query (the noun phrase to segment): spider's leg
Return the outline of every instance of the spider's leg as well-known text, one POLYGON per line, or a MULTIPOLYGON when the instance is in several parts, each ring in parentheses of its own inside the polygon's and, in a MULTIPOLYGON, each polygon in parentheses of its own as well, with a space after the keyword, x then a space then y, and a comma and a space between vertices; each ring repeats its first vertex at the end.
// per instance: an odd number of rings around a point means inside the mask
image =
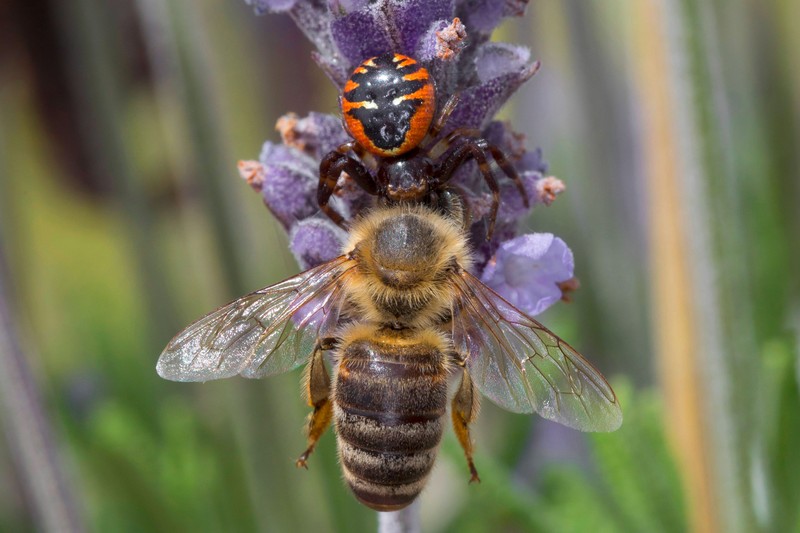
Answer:
POLYGON ((430 128, 428 134, 428 140, 435 140, 441 132, 444 126, 457 105, 460 98, 458 94, 453 94, 448 99, 443 106, 430 128))
POLYGON ((461 138, 478 138, 480 134, 479 130, 472 128, 457 128, 426 150, 430 158, 435 159, 439 158, 443 154, 458 140, 461 138))
MULTIPOLYGON (((333 221, 338 225, 346 229, 344 218, 329 205, 329 201, 335 190, 339 177, 344 170, 357 184, 369 194, 375 195, 378 191, 376 184, 372 176, 361 162, 345 155, 337 149, 328 153, 322 160, 320 164, 320 175, 317 195, 317 199, 320 209, 333 221)), ((341 146, 340 150, 348 147, 350 143, 341 146)))
POLYGON ((338 146, 335 150, 337 152, 344 155, 351 151, 360 159, 364 157, 367 153, 365 149, 357 142, 353 140, 345 143, 338 146))
POLYGON ((467 139, 465 143, 460 145, 441 161, 437 163, 434 175, 435 180, 433 186, 439 188, 452 178, 456 169, 470 159, 474 159, 478 164, 484 179, 492 194, 493 199, 489 219, 489 226, 487 234, 487 241, 493 234, 499 206, 500 190, 497 181, 493 175, 486 155, 489 150, 489 144, 483 139, 467 139))
POLYGON ((503 151, 493 145, 488 145, 488 148, 498 165, 509 178, 513 180, 521 195, 526 208, 530 207, 530 203, 528 194, 520 177, 517 171, 511 163, 507 159, 503 151))

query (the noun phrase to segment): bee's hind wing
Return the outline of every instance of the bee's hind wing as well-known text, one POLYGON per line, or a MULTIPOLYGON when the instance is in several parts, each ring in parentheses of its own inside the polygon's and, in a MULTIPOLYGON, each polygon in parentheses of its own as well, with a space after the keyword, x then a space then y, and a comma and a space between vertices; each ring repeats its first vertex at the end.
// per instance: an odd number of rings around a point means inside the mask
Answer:
POLYGON ((455 279, 456 298, 453 311, 452 336, 455 350, 465 358, 467 368, 478 389, 495 403, 513 412, 537 412, 543 417, 583 431, 611 431, 619 427, 622 417, 620 406, 612 389, 600 372, 568 344, 538 322, 517 309, 469 273, 465 272, 455 279))

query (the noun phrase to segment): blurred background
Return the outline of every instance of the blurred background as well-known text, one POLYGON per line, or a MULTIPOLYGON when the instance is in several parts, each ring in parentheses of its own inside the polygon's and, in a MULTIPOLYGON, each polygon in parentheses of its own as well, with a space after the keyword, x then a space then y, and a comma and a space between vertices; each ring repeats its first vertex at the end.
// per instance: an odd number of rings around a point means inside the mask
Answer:
MULTIPOLYGON (((306 473, 292 463, 305 446, 299 371, 262 381, 234 380, 182 385, 159 380, 153 366, 167 340, 193 319, 231 299, 297 272, 282 230, 236 171, 236 160, 256 158, 264 139, 279 140, 273 124, 284 112, 336 111, 336 91, 309 58, 311 47, 286 15, 256 17, 244 2, 203 0, 72 1, 8 0, 0 3, 0 377, 3 439, 0 443, 0 530, 183 531, 371 531, 376 514, 358 504, 341 481, 332 433, 326 434, 306 473)), ((506 21, 494 38, 528 45, 544 66, 500 114, 528 136, 528 147, 542 146, 551 169, 569 188, 551 207, 536 210, 528 228, 554 232, 572 246, 582 286, 570 304, 559 304, 539 318, 589 357, 613 381, 626 417, 619 432, 587 436, 531 416, 512 415, 486 402, 475 430, 481 485, 470 485, 460 448, 449 430, 432 480, 421 500, 425 531, 800 531, 800 331, 800 3, 792 0, 533 1, 524 18, 506 21)))

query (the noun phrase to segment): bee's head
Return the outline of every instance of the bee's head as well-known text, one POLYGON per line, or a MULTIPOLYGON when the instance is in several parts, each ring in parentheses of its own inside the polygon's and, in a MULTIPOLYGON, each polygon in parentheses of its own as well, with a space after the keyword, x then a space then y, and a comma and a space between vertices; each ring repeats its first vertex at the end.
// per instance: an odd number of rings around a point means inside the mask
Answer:
POLYGON ((369 247, 372 266, 376 274, 385 285, 398 289, 408 289, 423 281, 427 281, 440 261, 441 245, 441 237, 435 226, 417 213, 404 213, 396 217, 383 220, 376 229, 369 247))

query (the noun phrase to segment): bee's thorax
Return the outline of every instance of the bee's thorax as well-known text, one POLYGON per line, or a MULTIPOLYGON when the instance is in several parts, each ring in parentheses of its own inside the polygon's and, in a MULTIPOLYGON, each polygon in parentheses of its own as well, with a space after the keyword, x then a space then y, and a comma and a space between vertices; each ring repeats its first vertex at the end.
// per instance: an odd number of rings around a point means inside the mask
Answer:
POLYGON ((374 323, 397 324, 407 327, 424 327, 438 322, 440 316, 448 313, 452 303, 453 292, 450 278, 470 261, 466 237, 456 222, 433 210, 422 206, 398 207, 378 211, 357 222, 351 233, 351 240, 345 251, 351 254, 358 265, 348 285, 350 300, 366 320, 374 323))

